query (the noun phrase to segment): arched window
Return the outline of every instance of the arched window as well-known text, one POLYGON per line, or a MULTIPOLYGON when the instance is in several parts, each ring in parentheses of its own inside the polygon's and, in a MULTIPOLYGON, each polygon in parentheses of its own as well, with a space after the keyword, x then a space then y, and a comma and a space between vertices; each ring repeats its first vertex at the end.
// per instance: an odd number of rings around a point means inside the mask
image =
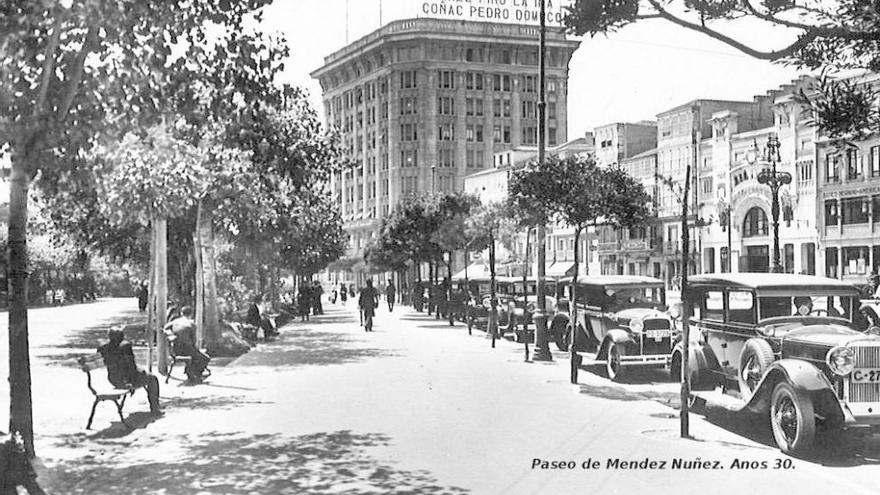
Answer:
POLYGON ((764 236, 768 235, 768 221, 767 216, 763 209, 759 207, 753 207, 746 213, 743 228, 743 237, 747 237, 764 236))

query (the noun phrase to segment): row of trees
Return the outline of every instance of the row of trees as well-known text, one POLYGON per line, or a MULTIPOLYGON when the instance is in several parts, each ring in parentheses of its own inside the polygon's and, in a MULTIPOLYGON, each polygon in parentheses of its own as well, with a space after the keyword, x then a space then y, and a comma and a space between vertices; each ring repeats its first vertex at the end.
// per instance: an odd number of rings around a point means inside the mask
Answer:
MULTIPOLYGON (((28 276, 28 200, 32 183, 38 187, 57 228, 80 246, 118 261, 148 265, 156 307, 165 308, 168 265, 180 299, 194 296, 200 329, 209 347, 219 339, 218 272, 239 285, 242 278, 252 281, 253 290, 262 292, 282 267, 293 267, 301 273, 313 273, 340 255, 345 245, 340 218, 320 188, 333 172, 347 167, 333 134, 322 129, 302 90, 277 83, 289 50, 284 40, 258 31, 262 8, 269 0, 233 2, 99 2, 72 0, 53 2, 25 1, 3 3, 0 12, 0 130, 12 162, 8 242, 10 375, 10 431, 20 434, 31 457, 33 452, 27 308, 28 276)), ((164 308, 153 315, 154 328, 162 327, 164 308)))
MULTIPOLYGON (((513 171, 510 177, 508 198, 505 203, 481 204, 475 196, 460 193, 408 197, 403 200, 383 223, 380 233, 365 251, 365 260, 375 271, 390 271, 402 274, 407 268, 425 263, 445 266, 450 279, 453 253, 489 250, 490 274, 495 275, 495 245, 498 240, 510 248, 521 231, 527 231, 540 224, 564 224, 574 228, 575 242, 575 273, 579 268, 580 258, 577 249, 580 237, 587 228, 605 225, 623 228, 636 226, 645 222, 650 214, 650 199, 642 184, 618 167, 599 167, 592 157, 551 158, 542 163, 535 161, 513 171)), ((416 281, 420 283, 420 270, 416 269, 416 281)), ((495 303, 493 282, 492 302, 495 303)))

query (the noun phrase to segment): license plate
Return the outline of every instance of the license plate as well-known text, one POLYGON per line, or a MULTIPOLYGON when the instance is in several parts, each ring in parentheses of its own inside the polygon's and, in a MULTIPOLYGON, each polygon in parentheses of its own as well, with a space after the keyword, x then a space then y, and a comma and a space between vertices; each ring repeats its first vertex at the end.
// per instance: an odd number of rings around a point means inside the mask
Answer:
POLYGON ((880 368, 858 368, 853 370, 851 377, 851 381, 855 383, 880 383, 880 368))
POLYGON ((644 335, 648 338, 651 338, 658 341, 671 336, 671 330, 666 329, 662 330, 646 330, 644 335))

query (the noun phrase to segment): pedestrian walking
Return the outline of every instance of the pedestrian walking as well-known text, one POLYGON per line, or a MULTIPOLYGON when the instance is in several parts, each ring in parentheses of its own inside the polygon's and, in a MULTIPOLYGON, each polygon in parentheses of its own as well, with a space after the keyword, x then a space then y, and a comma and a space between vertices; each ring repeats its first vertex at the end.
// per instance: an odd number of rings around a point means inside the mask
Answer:
POLYGON ((146 281, 143 281, 140 286, 137 292, 138 306, 140 312, 144 312, 146 310, 148 302, 148 285, 146 281))
POLYGON ((306 283, 302 283, 299 288, 298 295, 298 311, 302 322, 309 321, 310 317, 311 299, 310 291, 306 283))
POLYGON ((365 288, 361 291, 358 302, 359 307, 363 316, 363 325, 366 332, 371 332, 373 325, 373 318, 375 313, 375 309, 378 305, 379 299, 379 293, 373 286, 372 279, 367 279, 365 288))
POLYGON ((322 297, 324 292, 322 286, 319 281, 315 281, 311 290, 312 294, 314 312, 313 310, 313 315, 322 315, 325 313, 323 312, 322 297))
POLYGON ((341 302, 341 306, 345 306, 346 301, 348 298, 348 293, 347 289, 343 283, 339 283, 339 295, 341 302))
POLYGON ((388 305, 389 312, 393 311, 396 295, 396 290, 392 282, 392 280, 388 280, 388 283, 385 290, 386 296, 386 301, 388 305))

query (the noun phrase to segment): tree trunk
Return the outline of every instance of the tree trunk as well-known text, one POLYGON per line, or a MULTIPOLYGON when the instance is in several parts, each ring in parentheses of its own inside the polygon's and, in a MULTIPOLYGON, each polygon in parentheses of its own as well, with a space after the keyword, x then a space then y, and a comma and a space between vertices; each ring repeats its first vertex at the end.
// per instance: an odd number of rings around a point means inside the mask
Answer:
POLYGON ((453 252, 449 250, 448 255, 449 259, 447 265, 447 301, 446 308, 449 324, 450 326, 454 326, 453 306, 452 293, 453 295, 452 280, 452 264, 453 252))
POLYGON ((495 343, 498 323, 496 285, 495 258, 495 243, 494 236, 490 231, 489 257, 490 277, 490 305, 487 324, 487 329, 490 334, 492 343, 492 348, 495 348, 495 343))
POLYGON ((166 322, 167 310, 167 220, 157 218, 154 223, 154 228, 157 236, 156 245, 156 257, 155 261, 157 286, 156 291, 156 323, 158 366, 159 373, 167 375, 168 363, 168 343, 163 331, 166 322))
POLYGON ((572 279, 571 299, 569 305, 571 318, 570 319, 572 331, 569 342, 570 348, 570 382, 575 385, 578 381, 578 373, 581 360, 576 351, 577 319, 577 304, 576 306, 577 285, 579 270, 579 257, 578 257, 580 234, 582 230, 581 226, 576 226, 574 234, 574 273, 572 279))
POLYGON ((203 272, 202 280, 204 285, 204 293, 203 297, 204 311, 205 339, 203 343, 207 346, 212 346, 219 343, 221 338, 221 331, 219 321, 219 314, 216 279, 216 261, 214 251, 213 218, 213 205, 208 201, 200 201, 197 228, 199 235, 200 253, 203 272))
POLYGON ((156 287, 157 287, 155 262, 157 249, 155 225, 155 219, 151 225, 150 248, 149 277, 148 289, 147 318, 146 336, 148 343, 147 369, 151 373, 153 372, 154 356, 154 345, 156 341, 155 325, 156 321, 156 287))
POLYGON ((197 206, 197 211, 196 228, 193 237, 193 255, 195 263, 195 314, 196 336, 196 345, 202 348, 205 336, 205 321, 204 270, 199 226, 203 215, 203 209, 202 200, 200 199, 197 206))
POLYGON ((13 160, 11 173, 8 230, 8 257, 7 264, 9 285, 8 290, 9 303, 8 308, 9 345, 10 431, 21 435, 27 454, 30 458, 34 456, 31 381, 29 354, 27 303, 28 299, 27 218, 27 208, 30 177, 25 164, 15 156, 13 160))

